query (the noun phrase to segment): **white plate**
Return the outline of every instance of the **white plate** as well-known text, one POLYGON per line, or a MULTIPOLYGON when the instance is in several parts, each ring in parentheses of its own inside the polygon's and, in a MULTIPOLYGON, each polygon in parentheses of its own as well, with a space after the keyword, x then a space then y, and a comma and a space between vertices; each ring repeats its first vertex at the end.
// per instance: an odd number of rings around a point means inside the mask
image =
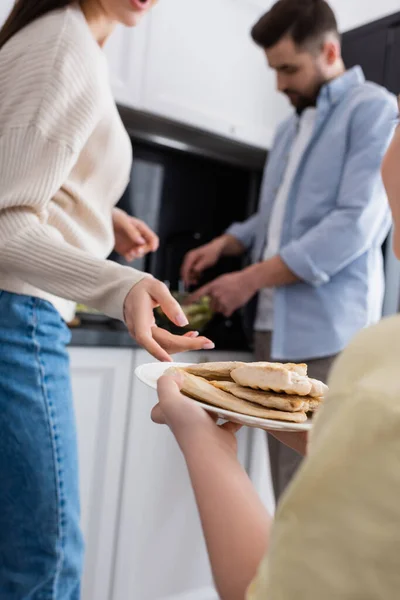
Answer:
MULTIPOLYGON (((312 423, 310 420, 300 424, 268 419, 245 415, 232 411, 223 409, 194 400, 209 413, 216 413, 222 419, 248 426, 260 428, 265 430, 284 431, 290 432, 301 431, 307 431, 311 429, 312 423)), ((135 374, 141 382, 156 390, 158 379, 164 374, 165 370, 171 367, 180 367, 187 366, 191 363, 147 363, 136 368, 135 374)))

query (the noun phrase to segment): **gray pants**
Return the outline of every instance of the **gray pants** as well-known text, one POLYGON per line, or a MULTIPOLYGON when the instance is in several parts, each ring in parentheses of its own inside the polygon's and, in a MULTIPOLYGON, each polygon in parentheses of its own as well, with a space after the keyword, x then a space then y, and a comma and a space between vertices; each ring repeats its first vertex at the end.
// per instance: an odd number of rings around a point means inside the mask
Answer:
MULTIPOLYGON (((298 453, 281 443, 271 435, 267 434, 270 460, 271 475, 274 489, 275 499, 277 502, 280 497, 291 480, 302 462, 302 458, 298 453)), ((292 361, 289 356, 284 362, 306 362, 308 365, 308 372, 311 377, 326 382, 329 371, 336 356, 330 356, 319 359, 292 361)), ((257 361, 271 361, 271 332, 255 332, 255 357, 257 361)))

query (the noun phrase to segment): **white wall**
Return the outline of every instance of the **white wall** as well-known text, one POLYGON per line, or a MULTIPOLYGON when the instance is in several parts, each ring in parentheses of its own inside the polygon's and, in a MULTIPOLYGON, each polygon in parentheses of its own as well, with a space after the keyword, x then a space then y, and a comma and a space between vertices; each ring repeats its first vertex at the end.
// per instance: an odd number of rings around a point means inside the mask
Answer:
MULTIPOLYGON (((328 0, 336 12, 341 30, 345 31, 396 12, 400 12, 400 0, 328 0)), ((0 25, 5 19, 13 4, 13 0, 0 0, 0 25)), ((251 0, 252 3, 260 7, 260 12, 267 11, 274 2, 274 0, 251 0)), ((165 3, 169 0, 163 0, 165 3)))
POLYGON ((0 0, 0 27, 2 26, 11 10, 14 2, 13 0, 0 0))
MULTIPOLYGON (((340 30, 345 31, 384 17, 395 12, 400 12, 400 0, 327 0, 335 11, 339 21, 340 30)), ((275 0, 250 0, 260 7, 260 12, 266 12, 273 4, 275 0)), ((169 0, 163 0, 165 3, 169 0)))
POLYGON ((339 26, 342 31, 346 31, 396 12, 400 12, 400 0, 328 0, 335 11, 339 21, 339 26))
MULTIPOLYGON (((328 0, 336 12, 341 30, 345 31, 383 17, 396 12, 400 12, 400 0, 328 0)), ((0 25, 2 24, 13 4, 13 0, 0 0, 0 25)), ((274 2, 274 0, 251 0, 252 3, 260 7, 260 13, 268 10, 274 2)), ((163 2, 168 2, 168 0, 163 0, 163 2)))

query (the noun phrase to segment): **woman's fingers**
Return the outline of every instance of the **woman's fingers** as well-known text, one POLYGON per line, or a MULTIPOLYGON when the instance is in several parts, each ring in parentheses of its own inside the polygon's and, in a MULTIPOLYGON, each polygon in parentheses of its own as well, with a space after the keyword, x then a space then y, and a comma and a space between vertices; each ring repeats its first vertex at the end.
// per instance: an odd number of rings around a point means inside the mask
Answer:
POLYGON ((171 294, 167 287, 162 283, 156 280, 152 283, 154 284, 152 289, 151 294, 156 304, 160 306, 166 316, 174 323, 178 326, 184 327, 188 325, 188 320, 180 305, 171 294))
POLYGON ((159 327, 153 327, 152 331, 153 339, 170 354, 174 354, 182 352, 197 350, 210 350, 215 347, 214 343, 209 339, 202 336, 182 335, 175 335, 159 327))
POLYGON ((177 324, 186 325, 187 319, 178 303, 171 295, 167 287, 160 282, 149 278, 145 278, 131 289, 125 300, 124 308, 125 320, 132 337, 155 358, 161 361, 170 362, 171 358, 168 354, 202 349, 209 350, 215 347, 212 341, 204 337, 199 336, 197 332, 189 332, 184 335, 174 335, 156 326, 154 316, 154 307, 160 305, 167 316, 177 324))
POLYGON ((149 352, 153 357, 162 362, 171 362, 172 359, 167 350, 166 350, 159 344, 154 340, 151 326, 147 329, 140 327, 135 336, 135 338, 139 345, 149 352))
POLYGON ((154 306, 152 298, 147 290, 151 286, 152 280, 143 280, 132 288, 125 301, 124 311, 126 323, 131 334, 134 339, 155 358, 163 362, 169 362, 172 360, 168 353, 153 338, 154 316, 153 310, 154 306))

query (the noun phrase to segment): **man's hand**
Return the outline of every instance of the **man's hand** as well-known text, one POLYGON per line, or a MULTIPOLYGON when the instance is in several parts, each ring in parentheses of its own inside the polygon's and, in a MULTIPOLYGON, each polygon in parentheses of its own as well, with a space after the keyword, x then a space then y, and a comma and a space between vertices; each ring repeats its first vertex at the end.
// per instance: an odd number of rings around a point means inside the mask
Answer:
POLYGON ((244 253, 245 249, 241 243, 234 237, 226 234, 219 237, 211 242, 193 250, 187 253, 184 260, 181 271, 182 278, 186 286, 194 285, 198 282, 200 277, 205 270, 215 265, 222 256, 238 256, 244 253))
POLYGON ((155 252, 159 246, 159 238, 144 222, 139 219, 130 216, 116 207, 113 211, 113 224, 115 239, 115 251, 130 262, 136 259, 144 256, 150 252, 155 252))
POLYGON ((191 295, 188 301, 193 302, 204 296, 209 296, 211 299, 211 308, 216 312, 222 313, 225 317, 229 317, 239 308, 245 305, 258 291, 257 282, 249 269, 221 276, 212 282, 204 286, 191 295))

